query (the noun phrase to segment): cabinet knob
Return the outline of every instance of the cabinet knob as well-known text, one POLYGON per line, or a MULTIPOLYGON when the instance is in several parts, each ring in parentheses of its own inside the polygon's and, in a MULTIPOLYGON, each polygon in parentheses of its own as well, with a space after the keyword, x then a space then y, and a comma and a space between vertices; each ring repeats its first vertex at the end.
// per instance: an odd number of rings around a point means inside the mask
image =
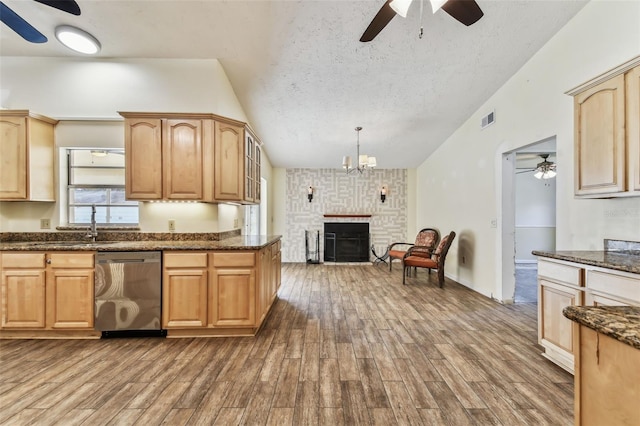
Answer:
POLYGON ((47 258, 46 261, 47 264, 51 264, 51 262, 52 262, 50 258, 47 258))

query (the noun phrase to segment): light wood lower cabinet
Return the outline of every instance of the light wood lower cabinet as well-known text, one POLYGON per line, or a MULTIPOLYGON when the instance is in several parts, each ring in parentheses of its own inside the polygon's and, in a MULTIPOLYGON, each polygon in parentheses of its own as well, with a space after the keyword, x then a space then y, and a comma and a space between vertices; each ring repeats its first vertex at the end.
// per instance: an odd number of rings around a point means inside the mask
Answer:
POLYGON ((256 280, 254 268, 233 269, 219 268, 214 268, 210 298, 211 316, 211 324, 218 327, 223 326, 252 326, 256 325, 256 280))
POLYGON ((585 306, 619 306, 623 305, 640 306, 640 275, 594 267, 590 267, 586 270, 585 279, 585 306))
POLYGON ((279 241, 260 250, 196 252, 164 252, 163 291, 163 328, 167 329, 167 337, 234 335, 254 335, 262 324, 275 299, 279 283, 280 272, 274 270, 280 267, 280 246, 279 241))
POLYGON ((579 325, 563 316, 562 311, 566 306, 600 306, 627 305, 640 306, 640 275, 599 267, 547 258, 539 258, 538 263, 538 342, 544 349, 543 356, 570 372, 574 373, 575 356, 577 349, 576 337, 579 325))
POLYGON ((194 253, 186 252, 164 253, 163 292, 162 314, 163 328, 207 327, 208 257, 207 253, 200 252, 194 253))
POLYGON ((0 328, 2 337, 40 337, 48 335, 34 332, 49 332, 59 330, 93 331, 94 319, 94 252, 73 253, 55 252, 4 252, 0 254, 2 274, 2 300, 0 328), (19 333, 10 334, 14 331, 19 333))
POLYGON ((640 350, 600 333, 580 324, 576 338, 576 348, 575 395, 575 426, 606 425, 637 425, 640 418, 638 404, 640 397, 640 350))
POLYGON ((574 372, 574 352, 573 339, 576 328, 575 323, 563 316, 562 311, 565 306, 581 306, 583 302, 584 271, 580 266, 564 262, 539 259, 538 264, 538 342, 544 349, 543 356, 570 372, 574 372))

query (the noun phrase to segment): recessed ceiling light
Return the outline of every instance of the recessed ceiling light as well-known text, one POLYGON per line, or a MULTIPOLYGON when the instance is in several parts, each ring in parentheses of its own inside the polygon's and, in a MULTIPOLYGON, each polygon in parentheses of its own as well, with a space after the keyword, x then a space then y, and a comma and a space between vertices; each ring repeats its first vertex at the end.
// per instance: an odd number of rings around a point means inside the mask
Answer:
POLYGON ((55 36, 63 45, 77 52, 87 54, 97 54, 100 50, 101 46, 98 40, 90 34, 82 30, 72 26, 62 25, 55 28, 55 36))

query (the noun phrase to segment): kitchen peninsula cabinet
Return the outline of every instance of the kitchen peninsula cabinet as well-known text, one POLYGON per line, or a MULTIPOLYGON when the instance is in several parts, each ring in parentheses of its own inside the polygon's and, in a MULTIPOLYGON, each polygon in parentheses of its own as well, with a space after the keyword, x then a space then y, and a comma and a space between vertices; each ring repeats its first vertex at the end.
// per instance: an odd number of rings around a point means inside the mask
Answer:
POLYGON ((275 299, 280 283, 280 241, 278 240, 259 250, 222 250, 190 252, 186 251, 164 251, 163 292, 163 328, 167 329, 167 337, 245 335, 256 335, 275 299))
POLYGON ((212 327, 235 326, 256 326, 256 273, 256 252, 216 252, 212 254, 213 273, 211 285, 210 305, 211 309, 211 323, 212 327))
POLYGON ((77 253, 51 252, 2 252, 0 256, 2 275, 2 313, 0 325, 2 337, 54 337, 56 331, 61 332, 57 336, 80 337, 95 337, 100 335, 93 331, 94 313, 94 252, 77 253), (65 333, 68 331, 76 331, 76 333, 65 333))
POLYGON ((576 355, 576 379, 575 383, 576 425, 637 425, 640 417, 638 413, 638 403, 640 399, 640 350, 580 324, 579 333, 576 339, 576 345, 579 349, 576 355))
POLYGON ((165 252, 163 258, 164 269, 163 274, 163 295, 162 318, 163 328, 200 327, 207 327, 208 261, 208 254, 204 252, 165 252))
POLYGON ((58 121, 50 118, 32 113, 27 110, 0 110, 0 201, 55 201, 54 178, 54 129, 58 121))
POLYGON ((215 126, 215 199, 221 201, 228 201, 251 204, 256 204, 260 202, 261 147, 258 140, 248 126, 243 123, 217 119, 215 126))
POLYGON ((575 195, 588 198, 602 198, 626 196, 640 196, 640 64, 639 57, 566 93, 574 96, 574 151, 575 195))
POLYGON ((575 322, 578 330, 575 337, 576 355, 574 393, 575 426, 624 425, 637 425, 639 417, 640 383, 640 308, 629 306, 602 306, 600 307, 567 307, 563 312, 565 316, 575 322))
POLYGON ((125 189, 127 199, 138 200, 180 200, 213 201, 213 196, 211 188, 213 177, 212 153, 213 149, 213 122, 209 114, 161 114, 120 112, 125 119, 125 189))

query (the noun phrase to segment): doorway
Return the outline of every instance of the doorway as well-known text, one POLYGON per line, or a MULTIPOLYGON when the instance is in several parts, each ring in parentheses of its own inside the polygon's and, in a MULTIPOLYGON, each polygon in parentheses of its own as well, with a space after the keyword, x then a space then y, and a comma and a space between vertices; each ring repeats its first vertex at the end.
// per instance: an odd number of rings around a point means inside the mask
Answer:
POLYGON ((503 168, 502 209, 503 224, 502 235, 503 285, 502 292, 504 300, 516 303, 537 303, 537 258, 530 252, 534 250, 551 251, 555 250, 556 200, 556 179, 536 173, 536 168, 544 162, 555 164, 556 141, 554 136, 503 154, 506 164, 503 168))

